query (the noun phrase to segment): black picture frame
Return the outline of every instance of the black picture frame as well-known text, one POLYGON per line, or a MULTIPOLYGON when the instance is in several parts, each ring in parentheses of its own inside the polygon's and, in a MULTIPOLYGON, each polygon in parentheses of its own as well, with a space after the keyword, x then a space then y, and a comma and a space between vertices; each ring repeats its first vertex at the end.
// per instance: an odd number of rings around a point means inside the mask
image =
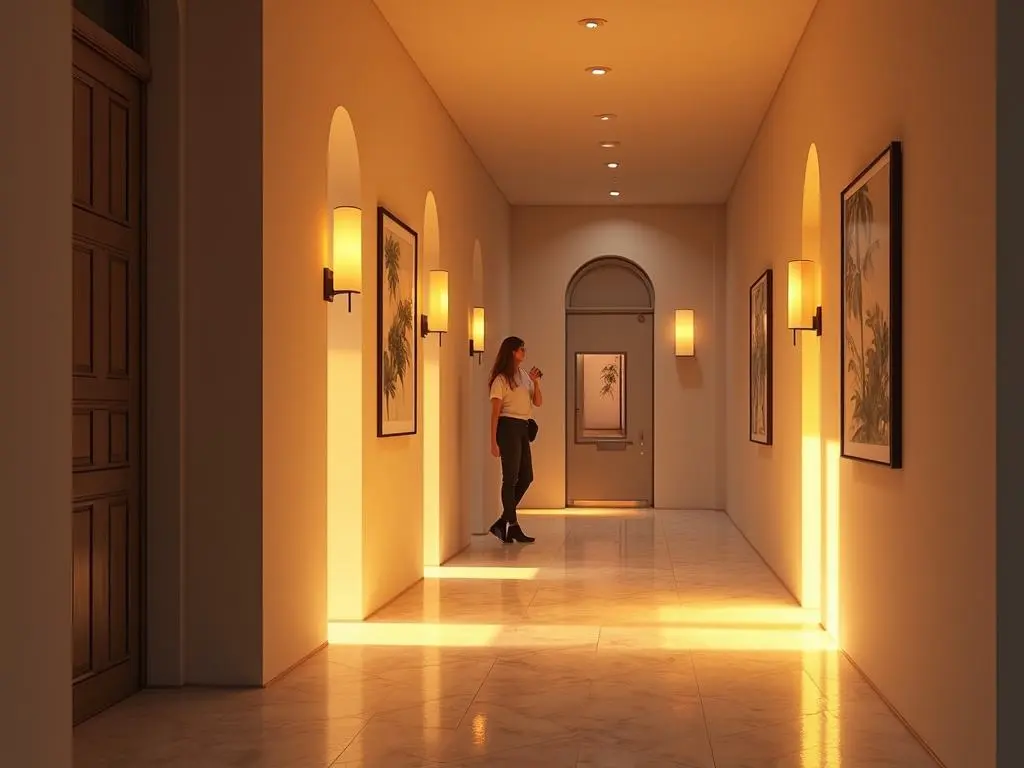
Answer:
POLYGON ((773 445, 773 329, 774 325, 773 272, 769 267, 750 285, 748 301, 748 437, 751 442, 767 446, 773 445), (763 393, 763 425, 758 423, 759 405, 757 401, 763 393), (764 297, 763 320, 758 300, 759 295, 764 297), (763 382, 757 379, 758 372, 763 378, 763 382))
POLYGON ((377 250, 378 281, 377 300, 377 437, 382 438, 416 435, 418 429, 418 371, 420 334, 418 333, 419 241, 415 231, 385 207, 378 205, 377 250), (392 409, 401 407, 398 418, 392 409), (411 267, 406 263, 405 259, 411 259, 411 267))
POLYGON ((894 140, 843 189, 840 198, 840 273, 841 277, 840 350, 840 451, 842 458, 900 469, 903 465, 902 384, 902 326, 903 188, 902 143, 894 140), (876 229, 882 212, 888 220, 876 229))

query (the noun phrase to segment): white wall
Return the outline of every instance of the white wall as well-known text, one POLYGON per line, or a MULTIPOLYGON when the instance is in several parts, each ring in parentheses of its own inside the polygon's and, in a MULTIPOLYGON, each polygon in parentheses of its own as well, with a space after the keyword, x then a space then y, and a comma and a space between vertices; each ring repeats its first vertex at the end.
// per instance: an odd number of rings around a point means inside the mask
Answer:
MULTIPOLYGON (((185 56, 184 201, 185 235, 182 302, 184 433, 183 470, 185 493, 184 560, 185 670, 188 683, 251 685, 263 683, 263 592, 273 586, 263 572, 264 521, 263 516, 263 408, 267 396, 287 400, 290 392, 264 392, 262 351, 263 285, 261 220, 263 189, 260 160, 262 152, 261 21, 248 0, 225 0, 217 3, 189 2, 183 38, 185 56), (232 40, 230 57, 225 55, 225 40, 232 40)), ((174 546, 173 539, 158 546, 174 546)))
MULTIPOLYGON (((631 259, 647 272, 655 288, 655 407, 658 427, 655 431, 655 504, 668 509, 721 509, 724 505, 724 281, 725 272, 724 208, 715 206, 671 207, 607 206, 603 207, 514 207, 512 218, 512 263, 513 333, 526 340, 531 361, 545 370, 545 403, 537 418, 546 437, 534 444, 535 483, 522 503, 524 508, 561 508, 565 502, 565 293, 569 280, 578 269, 597 256, 616 255, 631 259), (696 358, 678 360, 674 355, 674 310, 682 307, 695 309, 696 358)), ((501 337, 492 337, 492 353, 501 337)))
POLYGON ((147 176, 156 181, 147 187, 146 275, 147 427, 146 528, 147 681, 155 686, 181 685, 184 681, 185 613, 183 552, 185 495, 182 470, 185 427, 183 420, 184 376, 183 343, 184 235, 184 77, 181 46, 182 15, 179 0, 152 0, 149 4, 151 30, 149 59, 153 74, 146 91, 147 176))
MULTIPOLYGON (((423 408, 417 436, 377 439, 377 280, 376 207, 381 203, 419 233, 422 258, 426 194, 432 190, 437 203, 441 265, 450 271, 452 331, 441 346, 440 547, 443 560, 468 543, 460 430, 444 427, 465 418, 468 337, 459 319, 467 317, 472 287, 472 258, 475 238, 480 240, 487 278, 485 297, 492 328, 501 328, 507 317, 508 206, 371 0, 308 0, 299 12, 286 0, 264 0, 263 9, 264 46, 263 237, 264 526, 266 677, 274 675, 314 648, 324 629, 323 577, 325 560, 325 391, 326 307, 319 297, 319 274, 325 260, 327 149, 331 117, 337 105, 345 107, 351 117, 358 143, 364 216, 362 322, 363 610, 370 614, 423 576, 423 408)), ((483 455, 471 471, 482 471, 483 455)), ((437 345, 436 336, 423 343, 437 345)))
POLYGON ((0 100, 5 106, 5 117, 0 123, 0 341, 4 367, 0 382, 0 492, 4 505, 0 552, 0 739, 4 765, 71 768, 71 610, 71 424, 68 416, 71 399, 71 141, 71 5, 65 0, 40 0, 31 4, 0 3, 0 100))
POLYGON ((799 357, 785 329, 785 263, 800 253, 802 187, 808 146, 816 143, 821 165, 824 335, 821 340, 821 433, 828 454, 838 444, 840 191, 892 138, 904 141, 904 470, 844 461, 826 461, 826 496, 834 492, 839 514, 839 632, 842 645, 950 768, 990 768, 994 765, 995 669, 995 341, 995 218, 995 97, 994 2, 990 0, 908 0, 904 2, 820 0, 728 202, 728 511, 777 572, 797 592, 801 584, 801 398, 816 396, 803 390, 799 357), (776 269, 775 362, 775 447, 766 450, 746 442, 747 287, 767 265, 776 269))
MULTIPOLYGON (((359 147, 364 218, 364 293, 354 304, 362 316, 362 583, 342 585, 358 591, 363 614, 371 613, 422 577, 422 435, 384 440, 376 438, 376 206, 383 203, 422 235, 425 194, 432 189, 438 205, 442 265, 451 271, 451 331, 441 351, 441 424, 456 423, 468 413, 467 336, 457 319, 469 315, 474 240, 480 239, 486 277, 483 294, 492 333, 504 332, 508 316, 508 206, 371 0, 305 2, 301 13, 283 1, 263 2, 261 15, 248 0, 224 4, 182 3, 184 63, 175 62, 169 39, 154 63, 154 95, 163 116, 149 160, 164 176, 155 180, 169 205, 153 222, 159 238, 153 259, 166 282, 150 286, 150 301, 161 313, 152 319, 150 342, 165 377, 153 389, 167 443, 154 453, 149 475, 166 494, 153 499, 154 535, 150 537, 151 621, 166 632, 150 644, 156 683, 262 684, 287 670, 326 640, 327 525, 327 305, 320 296, 321 269, 327 262, 327 171, 329 127, 336 106, 345 106, 352 118, 359 147), (174 184, 182 184, 180 218, 173 214, 174 184)), ((495 474, 482 455, 466 469, 460 460, 462 431, 445 429, 441 435, 440 550, 445 559, 469 542, 464 472, 495 474)), ((163 15, 172 14, 166 0, 157 1, 163 15)))

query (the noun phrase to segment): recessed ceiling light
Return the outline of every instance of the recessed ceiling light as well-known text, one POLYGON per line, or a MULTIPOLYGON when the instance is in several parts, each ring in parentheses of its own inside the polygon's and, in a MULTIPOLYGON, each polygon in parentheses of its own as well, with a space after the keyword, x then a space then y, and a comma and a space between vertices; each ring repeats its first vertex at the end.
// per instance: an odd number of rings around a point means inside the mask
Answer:
POLYGON ((600 114, 595 116, 598 120, 603 121, 609 121, 614 119, 618 116, 612 113, 606 113, 604 114, 600 114))
POLYGON ((602 141, 599 145, 603 148, 614 148, 620 145, 618 141, 602 141))
POLYGON ((606 164, 609 169, 616 169, 620 166, 618 162, 610 162, 606 164))
POLYGON ((593 66, 587 68, 586 71, 591 74, 597 76, 602 76, 606 74, 611 71, 611 68, 606 66, 593 66))
POLYGON ((598 29, 606 23, 606 20, 602 18, 586 18, 579 20, 579 24, 587 29, 594 30, 598 29))
POLYGON ((620 194, 620 192, 616 190, 609 191, 609 195, 613 197, 618 197, 620 194))

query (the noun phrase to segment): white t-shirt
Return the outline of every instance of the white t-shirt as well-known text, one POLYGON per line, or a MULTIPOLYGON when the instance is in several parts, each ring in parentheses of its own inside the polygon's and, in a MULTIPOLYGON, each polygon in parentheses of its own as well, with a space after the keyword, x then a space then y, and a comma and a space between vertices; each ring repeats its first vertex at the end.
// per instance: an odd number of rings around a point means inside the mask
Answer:
POLYGON ((500 416, 514 418, 522 420, 530 420, 532 412, 533 382, 527 374, 518 368, 516 379, 517 385, 514 389, 510 387, 504 375, 497 376, 492 384, 490 392, 490 398, 500 400, 501 404, 500 416))

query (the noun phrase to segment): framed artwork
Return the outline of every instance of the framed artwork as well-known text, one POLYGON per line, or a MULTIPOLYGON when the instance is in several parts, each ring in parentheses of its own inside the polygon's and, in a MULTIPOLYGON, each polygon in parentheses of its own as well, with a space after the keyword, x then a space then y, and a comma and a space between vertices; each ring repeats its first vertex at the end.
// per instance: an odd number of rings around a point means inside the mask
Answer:
POLYGON ((841 192, 841 332, 842 336, 840 382, 841 404, 841 453, 842 457, 900 468, 902 463, 902 157, 900 142, 893 142, 841 192))
POLYGON ((772 270, 767 268, 749 288, 749 441, 772 446, 773 364, 772 330, 773 326, 773 293, 772 270))
POLYGON ((599 442, 603 440, 624 440, 627 435, 626 390, 626 353, 576 353, 576 443, 599 442))
POLYGON ((418 355, 418 338, 414 330, 417 316, 418 234, 383 207, 378 207, 378 286, 377 335, 378 383, 378 438, 416 434, 417 429, 418 355))

